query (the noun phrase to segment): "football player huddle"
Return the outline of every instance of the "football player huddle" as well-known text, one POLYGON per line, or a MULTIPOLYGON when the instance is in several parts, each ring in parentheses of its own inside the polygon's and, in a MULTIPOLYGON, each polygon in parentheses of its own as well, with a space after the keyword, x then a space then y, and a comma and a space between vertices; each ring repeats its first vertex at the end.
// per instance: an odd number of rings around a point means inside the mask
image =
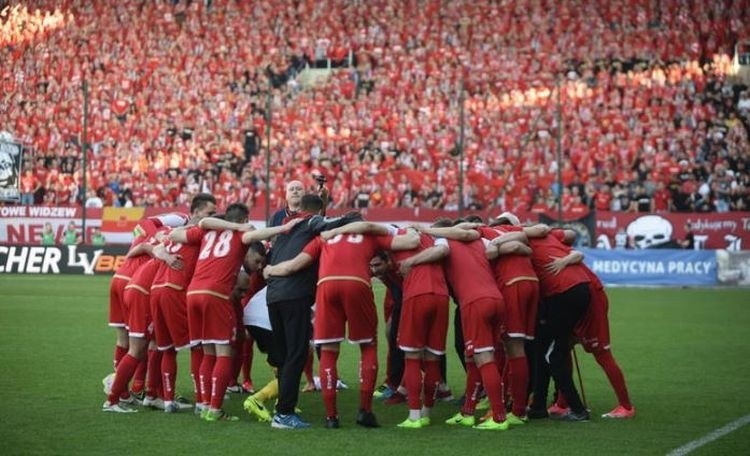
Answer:
POLYGON ((576 234, 540 224, 523 227, 516 215, 507 212, 486 222, 474 216, 457 220, 439 219, 430 226, 414 225, 398 227, 365 221, 356 211, 337 218, 324 217, 325 194, 306 194, 298 181, 287 184, 287 207, 273 218, 272 226, 258 229, 248 223, 248 207, 232 203, 221 216, 215 216, 216 200, 206 193, 193 197, 189 215, 172 214, 141 220, 125 262, 111 280, 109 324, 118 331, 114 357, 115 373, 106 377, 104 412, 135 413, 138 405, 174 413, 188 408, 205 421, 239 421, 222 408, 227 391, 244 391, 235 381, 255 342, 276 373, 274 380, 255 393, 246 372, 244 408, 255 418, 281 430, 311 427, 296 408, 301 374, 307 367, 309 390, 321 390, 326 428, 340 428, 337 391, 343 386, 338 374, 339 344, 346 339, 359 346, 359 404, 354 423, 366 427, 380 427, 373 411, 373 397, 392 398, 387 403, 407 402, 409 415, 397 427, 415 429, 433 425, 431 411, 445 386, 445 356, 451 298, 456 303, 454 341, 465 370, 465 394, 459 410, 444 423, 483 430, 503 430, 528 423, 529 419, 553 418, 565 421, 589 421, 591 412, 573 380, 571 350, 579 342, 603 368, 617 396, 618 405, 603 418, 632 418, 635 414, 622 373, 610 350, 607 294, 598 278, 582 261, 584 255, 571 247, 576 234), (397 308, 389 322, 401 367, 391 368, 387 383, 376 390, 378 319, 371 280, 374 274, 386 283, 389 301, 397 308), (189 350, 194 400, 176 397, 177 351, 189 350), (311 380, 312 345, 318 350, 319 366, 316 387, 311 380), (484 417, 475 416, 484 402, 489 410, 484 417), (548 401, 550 379, 554 380, 554 397, 548 401), (278 399, 273 411, 265 406, 271 399, 278 399))

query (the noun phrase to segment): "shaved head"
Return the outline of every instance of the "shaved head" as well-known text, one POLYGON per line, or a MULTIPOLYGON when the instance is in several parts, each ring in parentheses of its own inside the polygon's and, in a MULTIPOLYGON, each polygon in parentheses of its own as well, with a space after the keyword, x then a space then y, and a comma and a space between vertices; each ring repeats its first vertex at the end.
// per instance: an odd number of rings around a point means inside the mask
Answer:
POLYGON ((294 180, 287 183, 286 188, 286 201, 288 206, 290 210, 297 211, 299 210, 302 197, 305 192, 304 186, 301 181, 294 180))

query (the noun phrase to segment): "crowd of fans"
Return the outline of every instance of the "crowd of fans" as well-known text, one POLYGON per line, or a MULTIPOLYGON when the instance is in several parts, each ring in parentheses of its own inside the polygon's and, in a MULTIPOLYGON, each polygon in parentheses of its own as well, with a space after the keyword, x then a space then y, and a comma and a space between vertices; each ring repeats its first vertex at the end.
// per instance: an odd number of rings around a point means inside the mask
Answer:
POLYGON ((39 0, 4 7, 0 16, 0 127, 28 148, 20 182, 25 204, 184 206, 196 192, 212 192, 222 205, 235 200, 262 206, 269 185, 274 207, 283 200, 283 183, 297 177, 313 187, 316 174, 328 177, 333 207, 427 207, 457 209, 461 197, 466 208, 546 211, 561 193, 564 210, 705 211, 748 210, 750 179, 750 91, 729 78, 734 43, 750 37, 750 0, 702 2, 627 0, 627 7, 605 0, 438 1, 432 0, 135 1, 131 0, 99 2, 39 0), (333 71, 329 78, 309 88, 301 87, 298 74, 305 66, 328 59, 342 65, 351 59, 352 65, 333 71), (87 196, 81 194, 83 81, 89 92, 87 196), (271 180, 266 182, 266 121, 270 104, 271 180), (459 160, 462 155, 466 185, 459 196, 459 160), (460 154, 462 104, 465 148, 460 154), (559 131, 562 160, 557 161, 559 131), (556 186, 559 171, 563 187, 556 186))

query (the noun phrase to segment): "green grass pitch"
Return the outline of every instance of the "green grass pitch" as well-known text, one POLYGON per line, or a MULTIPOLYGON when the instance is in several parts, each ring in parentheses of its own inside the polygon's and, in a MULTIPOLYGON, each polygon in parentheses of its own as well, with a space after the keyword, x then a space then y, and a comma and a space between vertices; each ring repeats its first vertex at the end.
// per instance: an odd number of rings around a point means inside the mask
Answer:
MULTIPOLYGON (((104 400, 100 380, 110 371, 114 333, 107 325, 108 277, 22 276, 5 274, 0 277, 0 454, 263 454, 441 455, 482 454, 664 454, 750 413, 750 342, 750 292, 746 290, 700 289, 609 289, 613 352, 624 371, 638 415, 633 421, 608 421, 598 417, 616 404, 613 392, 593 358, 579 351, 585 390, 594 417, 590 423, 535 422, 503 433, 484 433, 470 429, 455 429, 441 423, 457 410, 454 404, 439 403, 434 410, 433 426, 418 431, 397 429, 395 425, 408 416, 406 406, 388 406, 376 401, 375 410, 383 429, 361 429, 353 423, 358 402, 357 373, 358 350, 345 345, 339 363, 341 376, 351 387, 338 395, 342 429, 323 429, 323 406, 318 393, 301 394, 300 408, 315 427, 302 431, 280 431, 252 420, 241 408, 242 396, 234 395, 226 404, 227 410, 242 417, 239 423, 206 423, 187 413, 173 415, 146 410, 127 416, 100 412, 104 400)), ((700 448, 695 454, 747 454, 750 437, 749 425, 700 448)), ((449 382, 458 397, 463 389, 462 371, 452 351, 449 356, 449 382)), ((192 398, 186 355, 179 356, 178 393, 192 398)), ((271 377, 260 356, 254 358, 253 377, 256 387, 271 377)), ((381 378, 384 371, 384 344, 380 344, 381 378)), ((378 302, 384 290, 376 286, 378 302)))

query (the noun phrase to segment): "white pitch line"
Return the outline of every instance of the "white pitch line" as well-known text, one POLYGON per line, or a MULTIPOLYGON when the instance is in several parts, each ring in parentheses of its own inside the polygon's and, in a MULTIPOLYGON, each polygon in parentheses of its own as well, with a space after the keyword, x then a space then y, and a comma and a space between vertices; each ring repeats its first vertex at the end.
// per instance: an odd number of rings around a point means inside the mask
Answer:
POLYGON ((700 438, 692 441, 668 453, 667 456, 684 456, 699 448, 720 438, 750 423, 750 414, 748 414, 700 438))

